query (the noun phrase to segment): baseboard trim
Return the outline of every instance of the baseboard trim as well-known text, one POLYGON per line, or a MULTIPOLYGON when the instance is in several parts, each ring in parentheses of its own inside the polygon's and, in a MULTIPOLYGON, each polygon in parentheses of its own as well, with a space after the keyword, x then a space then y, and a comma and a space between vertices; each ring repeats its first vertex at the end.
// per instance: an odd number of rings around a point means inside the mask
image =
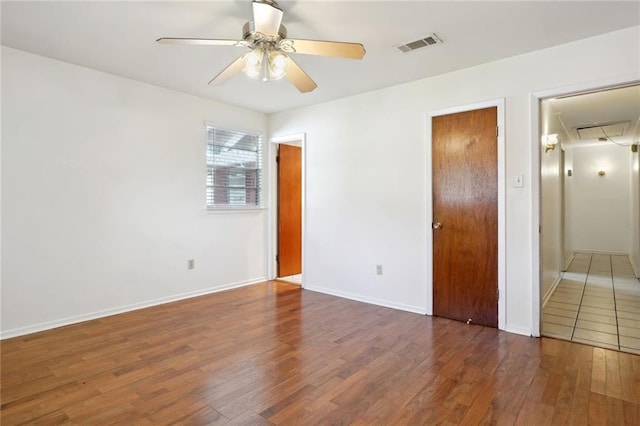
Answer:
POLYGON ((562 279, 562 277, 558 276, 552 283, 549 289, 546 293, 543 298, 543 302, 542 306, 544 309, 544 307, 548 301, 558 285, 562 279))
POLYGON ((639 280, 640 278, 640 270, 639 265, 636 264, 635 259, 631 254, 628 254, 628 257, 633 270, 635 275, 639 280))
POLYGON ((370 304, 404 311, 424 315, 426 315, 426 309, 423 307, 401 304, 381 299, 366 297, 356 294, 339 291, 319 286, 315 286, 307 285, 304 289, 347 299, 370 304))
POLYGON ((606 251, 600 250, 594 250, 588 249, 590 250, 582 249, 576 249, 578 250, 573 250, 574 256, 576 253, 587 254, 596 254, 615 255, 619 255, 626 256, 629 254, 626 252, 606 251))
POLYGON ((569 257, 565 263, 564 267, 562 272, 566 272, 568 269, 571 263, 574 259, 575 255, 575 253, 572 253, 569 257))
POLYGON ((70 317, 61 319, 13 329, 0 332, 0 340, 16 337, 65 326, 87 321, 103 318, 114 315, 160 305, 173 302, 206 295, 237 288, 251 285, 266 281, 266 278, 258 278, 249 280, 222 285, 192 292, 184 293, 123 306, 70 317))

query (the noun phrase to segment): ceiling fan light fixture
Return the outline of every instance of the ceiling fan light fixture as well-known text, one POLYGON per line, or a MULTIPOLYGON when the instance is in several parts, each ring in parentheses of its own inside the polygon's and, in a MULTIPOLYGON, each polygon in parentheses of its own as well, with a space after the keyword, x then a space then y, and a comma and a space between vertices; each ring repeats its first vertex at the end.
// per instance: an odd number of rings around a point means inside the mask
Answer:
POLYGON ((283 78, 286 74, 286 69, 289 62, 289 59, 287 55, 281 52, 271 52, 268 57, 269 75, 268 80, 277 80, 283 78))
POLYGON ((268 46, 265 48, 259 48, 247 53, 243 57, 244 64, 242 71, 249 77, 253 79, 257 79, 265 82, 270 81, 278 80, 286 76, 286 69, 289 62, 289 58, 285 53, 278 51, 272 51, 268 46))
POLYGON ((262 64, 264 56, 264 52, 260 49, 256 49, 243 55, 244 65, 242 71, 249 77, 257 80, 262 72, 262 64))

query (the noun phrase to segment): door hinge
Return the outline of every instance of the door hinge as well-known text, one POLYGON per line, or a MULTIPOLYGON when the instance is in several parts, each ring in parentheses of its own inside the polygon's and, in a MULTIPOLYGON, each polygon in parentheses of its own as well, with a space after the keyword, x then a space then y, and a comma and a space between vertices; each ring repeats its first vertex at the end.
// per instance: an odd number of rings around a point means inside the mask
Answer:
POLYGON ((276 163, 279 163, 280 159, 280 157, 278 156, 276 156, 276 163))
POLYGON ((496 291, 497 300, 501 299, 500 298, 499 288, 497 288, 496 291))
POLYGON ((499 137, 499 126, 497 126, 496 129, 496 137, 499 137))
POLYGON ((276 255, 276 262, 279 263, 279 255, 276 255))

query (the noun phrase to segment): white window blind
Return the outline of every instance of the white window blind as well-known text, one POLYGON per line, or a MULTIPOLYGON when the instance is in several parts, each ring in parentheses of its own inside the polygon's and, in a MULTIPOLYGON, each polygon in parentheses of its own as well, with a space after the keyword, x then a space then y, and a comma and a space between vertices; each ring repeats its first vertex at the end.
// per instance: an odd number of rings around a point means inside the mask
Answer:
POLYGON ((223 129, 207 126, 207 187, 206 198, 207 208, 248 208, 261 206, 262 172, 262 135, 223 129))

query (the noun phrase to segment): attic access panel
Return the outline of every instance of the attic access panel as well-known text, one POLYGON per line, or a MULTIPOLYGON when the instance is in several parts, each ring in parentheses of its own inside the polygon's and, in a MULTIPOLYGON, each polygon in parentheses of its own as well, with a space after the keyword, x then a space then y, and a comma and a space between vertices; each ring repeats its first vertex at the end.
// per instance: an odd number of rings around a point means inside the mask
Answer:
POLYGON ((603 137, 620 137, 624 135, 624 132, 629 122, 625 121, 626 122, 621 122, 602 125, 585 126, 576 128, 578 135, 581 140, 591 140, 603 137))

